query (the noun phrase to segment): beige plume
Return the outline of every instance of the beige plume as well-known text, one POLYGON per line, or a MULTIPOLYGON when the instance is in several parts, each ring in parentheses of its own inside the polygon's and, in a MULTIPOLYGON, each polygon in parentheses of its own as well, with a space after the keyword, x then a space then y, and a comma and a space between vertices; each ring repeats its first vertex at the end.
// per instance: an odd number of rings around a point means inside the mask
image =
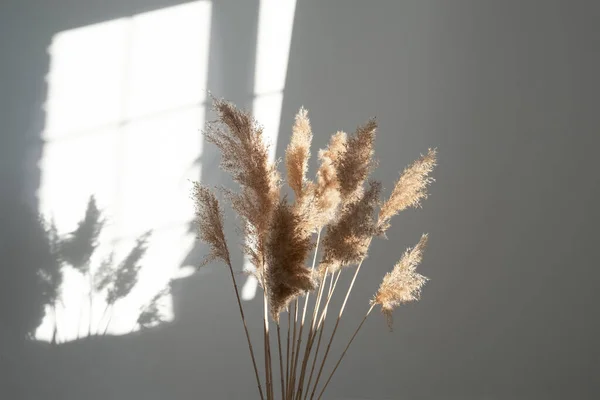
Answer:
POLYGON ((366 255, 371 238, 377 233, 377 227, 374 218, 374 211, 379 202, 379 197, 381 189, 381 182, 371 181, 368 188, 359 199, 344 206, 338 219, 327 227, 326 235, 323 241, 323 249, 324 253, 320 269, 323 273, 325 268, 329 268, 329 272, 335 271, 339 267, 359 262, 366 255))
POLYGON ((339 158, 334 163, 339 183, 341 196, 344 203, 350 203, 360 197, 363 185, 375 163, 373 159, 374 149, 373 147, 377 125, 375 119, 371 119, 365 125, 358 127, 354 135, 345 142, 345 150, 339 158))
POLYGON ((383 313, 387 318, 390 329, 392 325, 392 313, 395 307, 403 303, 419 300, 422 287, 428 279, 416 272, 417 266, 421 263, 428 238, 427 234, 423 234, 416 247, 407 249, 399 261, 394 267, 393 270, 385 275, 377 293, 371 304, 379 304, 383 313))
POLYGON ((204 265, 216 259, 219 259, 229 265, 230 263, 230 256, 224 233, 223 223, 224 221, 224 215, 217 198, 211 190, 195 181, 192 192, 192 197, 195 203, 195 221, 197 225, 199 234, 199 239, 209 245, 211 250, 210 254, 202 261, 201 265, 204 265))
POLYGON ((327 149, 322 150, 318 153, 321 164, 317 172, 316 182, 313 186, 316 212, 315 219, 315 226, 319 228, 327 224, 334 218, 341 200, 340 189, 340 185, 335 166, 345 151, 347 139, 345 132, 336 132, 331 138, 327 149))
POLYGON ((304 224, 302 215, 294 214, 294 209, 284 198, 277 206, 274 212, 270 234, 267 244, 267 267, 265 279, 269 295, 270 309, 272 317, 277 322, 279 318, 279 314, 290 302, 300 294, 314 289, 314 283, 311 277, 311 270, 305 267, 305 260, 313 247, 310 234, 303 229, 304 224))
POLYGON ((433 180, 430 175, 436 165, 436 149, 430 149, 427 154, 420 158, 404 170, 399 179, 396 183, 390 197, 382 206, 379 213, 378 223, 383 233, 389 226, 389 220, 395 215, 407 208, 412 207, 418 207, 421 201, 427 197, 427 187, 433 180))
POLYGON ((207 141, 214 143, 221 151, 222 157, 221 166, 241 185, 241 191, 237 193, 226 191, 226 195, 231 202, 234 209, 243 219, 243 231, 247 240, 244 247, 255 266, 260 277, 264 264, 264 248, 273 211, 279 201, 280 177, 275 164, 269 161, 268 152, 268 146, 264 143, 262 127, 259 126, 249 113, 238 110, 233 104, 220 100, 214 100, 214 107, 218 115, 218 120, 210 124, 205 134, 207 141))
POLYGON ((294 191, 297 199, 302 198, 306 188, 306 174, 308 167, 308 163, 310 155, 310 147, 312 139, 312 133, 307 111, 303 108, 301 108, 295 118, 295 123, 293 127, 291 140, 286 150, 286 157, 287 179, 289 185, 294 191))

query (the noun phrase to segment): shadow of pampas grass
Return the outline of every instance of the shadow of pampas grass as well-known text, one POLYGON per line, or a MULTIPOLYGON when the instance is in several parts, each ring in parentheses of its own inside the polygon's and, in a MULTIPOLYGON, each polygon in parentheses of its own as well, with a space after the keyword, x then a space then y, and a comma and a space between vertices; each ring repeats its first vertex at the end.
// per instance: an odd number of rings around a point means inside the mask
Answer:
POLYGON ((239 185, 238 191, 222 188, 218 189, 241 220, 242 249, 255 266, 254 273, 263 291, 263 326, 264 366, 262 379, 239 295, 224 229, 224 212, 215 191, 196 182, 191 193, 196 206, 196 220, 200 239, 212 249, 201 265, 216 261, 222 261, 229 269, 247 341, 260 398, 296 400, 321 398, 354 339, 375 307, 379 305, 391 330, 393 310, 401 304, 418 300, 427 278, 417 273, 416 268, 421 263, 428 238, 425 233, 413 248, 407 249, 393 269, 386 274, 366 313, 328 375, 324 375, 325 366, 349 297, 374 237, 384 237, 392 218, 403 210, 419 207, 426 197, 437 155, 435 148, 430 150, 402 172, 387 201, 381 199, 381 182, 368 179, 377 162, 374 158, 374 143, 378 124, 374 118, 357 128, 352 136, 340 131, 332 136, 327 148, 318 152, 320 164, 314 180, 306 178, 313 131, 306 111, 303 107, 297 114, 285 158, 287 183, 294 193, 293 201, 280 194, 283 183, 275 162, 270 162, 262 128, 248 113, 223 100, 213 100, 218 119, 208 125, 205 135, 208 141, 218 147, 222 155, 221 165, 239 185), (336 294, 340 275, 356 265, 347 290, 338 289, 343 299, 329 338, 323 333, 332 299, 336 294), (277 344, 272 350, 271 330, 274 324, 277 344), (312 309, 308 306, 311 294, 315 297, 312 309), (312 253, 312 265, 306 265, 312 253))

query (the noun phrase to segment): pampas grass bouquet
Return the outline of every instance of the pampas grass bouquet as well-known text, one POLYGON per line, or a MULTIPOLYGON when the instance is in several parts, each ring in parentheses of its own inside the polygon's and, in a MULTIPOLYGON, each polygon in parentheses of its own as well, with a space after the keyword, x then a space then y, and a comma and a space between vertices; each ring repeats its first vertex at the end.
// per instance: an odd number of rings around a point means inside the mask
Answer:
POLYGON ((221 165, 239 186, 236 191, 221 187, 218 191, 240 218, 241 249, 255 267, 252 272, 261 287, 263 296, 263 315, 262 332, 249 332, 235 277, 228 243, 224 233, 224 210, 214 190, 195 181, 192 194, 196 209, 196 220, 200 239, 211 248, 202 265, 218 261, 225 264, 230 273, 260 398, 290 400, 320 399, 357 334, 375 307, 380 307, 391 329, 393 309, 400 304, 417 300, 427 279, 415 270, 421 262, 428 238, 423 234, 414 247, 407 249, 383 279, 351 337, 343 338, 335 335, 373 238, 384 236, 392 218, 405 209, 418 207, 427 196, 427 187, 433 181, 431 174, 436 164, 436 151, 431 149, 403 171, 391 192, 383 200, 381 183, 368 178, 374 167, 374 142, 377 125, 374 119, 357 128, 352 136, 340 131, 332 135, 327 148, 318 151, 319 167, 314 179, 307 178, 312 132, 307 110, 302 109, 297 113, 285 157, 287 183, 294 193, 293 201, 279 194, 284 183, 277 168, 278 163, 270 161, 261 126, 246 112, 223 100, 213 100, 218 119, 208 124, 204 134, 208 142, 217 146, 221 153, 221 165), (255 354, 251 336, 263 338, 264 355, 255 354), (335 339, 348 343, 341 354, 331 354, 332 344, 335 339), (337 284, 342 273, 353 274, 348 287, 337 284), (343 299, 339 310, 330 309, 331 301, 336 295, 343 299), (326 369, 328 358, 332 365, 326 369))

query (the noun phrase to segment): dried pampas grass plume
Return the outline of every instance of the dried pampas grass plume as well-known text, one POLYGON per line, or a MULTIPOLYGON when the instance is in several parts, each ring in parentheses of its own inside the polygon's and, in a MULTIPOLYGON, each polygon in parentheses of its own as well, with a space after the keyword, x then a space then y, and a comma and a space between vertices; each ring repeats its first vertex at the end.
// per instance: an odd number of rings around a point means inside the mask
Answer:
MULTIPOLYGON (((275 398, 277 372, 272 359, 270 322, 275 322, 279 363, 279 383, 282 399, 306 399, 315 397, 341 319, 373 238, 385 234, 392 217, 406 208, 418 206, 427 195, 427 187, 433 180, 430 175, 436 164, 436 151, 432 150, 404 170, 396 183, 388 200, 381 204, 381 182, 367 180, 376 163, 374 159, 374 142, 377 124, 373 118, 348 137, 343 131, 332 136, 327 148, 319 151, 318 158, 320 164, 314 179, 306 178, 313 135, 307 111, 302 107, 296 115, 290 142, 285 151, 285 163, 288 184, 295 194, 294 201, 280 200, 281 180, 275 163, 270 161, 268 145, 264 142, 263 129, 248 112, 241 111, 229 102, 212 99, 218 119, 208 124, 204 133, 207 141, 216 145, 222 154, 221 165, 239 185, 239 190, 221 189, 241 221, 242 248, 255 267, 254 274, 263 290, 263 307, 264 392, 224 232, 224 215, 216 196, 205 186, 195 182, 193 189, 199 238, 210 246, 210 253, 201 265, 219 259, 228 265, 252 361, 257 385, 261 399, 271 400, 275 398), (345 283, 339 279, 346 266, 356 265, 331 329, 325 336, 325 324, 336 289, 345 283), (311 312, 309 308, 310 293, 318 287, 311 312), (280 320, 280 314, 287 310, 287 328, 280 320), (282 346, 282 329, 288 340, 282 346), (313 265, 305 265, 309 255, 313 265)), ((391 329, 393 309, 400 304, 417 300, 427 279, 416 272, 427 242, 427 235, 423 235, 418 244, 405 252, 390 273, 386 274, 363 319, 352 336, 316 398, 320 399, 346 352, 372 310, 379 305, 391 329)))
POLYGON ((197 182, 193 182, 192 196, 195 203, 195 219, 198 229, 199 239, 210 245, 210 254, 202 261, 201 266, 218 259, 224 262, 228 265, 230 264, 230 257, 228 248, 225 237, 223 225, 224 221, 224 214, 217 198, 211 190, 197 182))
POLYGON ((261 399, 264 399, 264 397, 252 344, 249 334, 243 309, 232 266, 223 228, 224 215, 217 198, 207 187, 202 185, 198 182, 194 182, 192 196, 195 202, 196 212, 196 222, 198 226, 199 235, 199 239, 209 244, 211 251, 207 258, 203 259, 202 265, 216 259, 222 260, 228 267, 231 277, 250 353, 257 384, 261 399))
POLYGON ((284 198, 278 205, 274 211, 270 233, 267 245, 267 266, 265 279, 269 296, 271 317, 278 322, 280 312, 295 298, 303 292, 314 290, 315 285, 312 279, 310 269, 306 268, 304 262, 313 247, 310 234, 303 229, 304 224, 302 220, 303 216, 295 214, 292 207, 284 198))
POLYGON ((341 200, 340 188, 340 184, 335 166, 343 155, 345 151, 347 140, 346 133, 340 131, 332 136, 327 149, 320 150, 319 157, 321 164, 317 172, 316 181, 315 185, 313 186, 316 212, 315 219, 315 226, 319 228, 329 223, 334 217, 341 200))
POLYGON ((378 223, 383 232, 389 228, 389 220, 395 215, 409 207, 416 207, 420 206, 420 202, 427 197, 427 187, 434 179, 429 176, 436 165, 436 159, 437 153, 435 149, 429 149, 428 153, 406 168, 395 185, 390 197, 382 206, 379 213, 378 223))
POLYGON ((306 174, 308 167, 308 162, 310 155, 310 147, 312 139, 312 133, 307 111, 303 108, 301 108, 295 118, 295 123, 293 127, 291 140, 286 150, 286 157, 287 179, 289 185, 294 191, 297 199, 302 198, 305 191, 306 183, 306 174))
POLYGON ((363 184, 374 165, 373 157, 374 151, 373 147, 377 125, 375 119, 371 119, 365 125, 358 127, 354 135, 345 142, 345 149, 341 156, 335 162, 337 177, 340 187, 341 196, 344 203, 354 202, 361 194, 363 184))
POLYGON ((427 244, 428 238, 427 234, 424 234, 416 246, 411 249, 407 249, 398 263, 394 266, 393 270, 385 275, 377 293, 371 304, 377 304, 381 306, 382 313, 386 316, 390 330, 392 326, 392 313, 395 307, 403 303, 414 301, 419 299, 422 288, 428 279, 416 272, 416 267, 421 263, 424 250, 427 244))
POLYGON ((343 207, 340 218, 327 227, 326 235, 323 241, 324 254, 320 267, 321 274, 328 268, 332 272, 343 266, 358 262, 365 257, 371 240, 378 230, 374 218, 374 209, 379 203, 379 197, 381 190, 381 183, 377 181, 371 181, 368 188, 359 199, 343 207))
POLYGON ((238 194, 226 190, 226 194, 234 209, 243 219, 243 231, 248 240, 244 248, 255 266, 259 277, 263 273, 265 247, 271 216, 279 200, 280 178, 275 164, 269 161, 268 152, 268 147, 264 142, 262 129, 256 122, 249 113, 238 110, 232 103, 215 99, 214 107, 219 117, 218 121, 211 123, 205 133, 206 139, 217 146, 221 150, 222 158, 221 165, 241 185, 241 190, 238 194))

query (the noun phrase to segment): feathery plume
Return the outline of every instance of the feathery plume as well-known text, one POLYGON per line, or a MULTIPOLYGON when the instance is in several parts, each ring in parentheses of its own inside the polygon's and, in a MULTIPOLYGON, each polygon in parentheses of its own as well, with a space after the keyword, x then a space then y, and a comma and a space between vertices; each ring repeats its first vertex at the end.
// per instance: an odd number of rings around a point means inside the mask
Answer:
POLYGON ((219 259, 225 262, 229 268, 236 297, 247 340, 260 395, 261 399, 265 399, 264 398, 252 345, 248 331, 244 314, 232 266, 223 228, 224 214, 215 195, 206 187, 196 182, 195 181, 192 196, 195 200, 196 212, 196 221, 198 225, 200 239, 209 244, 211 248, 211 252, 208 257, 204 260, 203 264, 215 259, 219 259))
POLYGON ((416 246, 411 249, 407 249, 399 261, 394 267, 392 271, 387 273, 384 277, 379 289, 371 303, 381 305, 382 313, 386 316, 390 330, 392 326, 392 312, 394 308, 403 303, 419 300, 422 287, 428 279, 416 272, 416 267, 421 263, 424 250, 427 244, 428 236, 424 234, 416 246))
POLYGON ((334 217, 341 200, 340 189, 340 184, 335 166, 345 152, 347 138, 345 132, 340 131, 332 136, 327 149, 320 150, 319 157, 321 164, 317 172, 316 182, 313 186, 316 212, 315 219, 315 224, 318 229, 330 222, 334 217))
POLYGON ((389 220, 395 215, 407 208, 420 206, 420 202, 427 197, 427 186, 434 180, 429 176, 436 165, 436 149, 429 149, 428 153, 417 160, 410 166, 405 169, 395 185, 390 197, 382 206, 379 213, 378 224, 383 232, 389 228, 389 220))
POLYGON ((203 266, 217 258, 230 265, 230 256, 224 232, 224 214, 217 198, 211 190, 198 182, 194 182, 193 186, 192 196, 195 202, 195 210, 196 222, 199 234, 199 239, 206 243, 210 246, 210 253, 202 262, 200 266, 203 266))
POLYGON ((363 183, 366 179, 374 165, 373 155, 374 151, 373 147, 377 125, 375 119, 371 119, 364 125, 358 127, 354 135, 345 142, 345 150, 342 155, 334 163, 340 187, 341 196, 344 203, 352 202, 361 196, 363 183))
POLYGON ((301 108, 295 118, 295 123, 293 127, 291 140, 286 150, 286 157, 287 179, 289 186, 294 190, 297 200, 302 198, 304 194, 306 186, 306 174, 308 167, 308 162, 310 155, 310 147, 312 139, 312 132, 307 111, 303 108, 301 108))
POLYGON ((272 213, 279 200, 280 178, 275 164, 269 161, 268 152, 268 147, 264 142, 262 129, 249 113, 238 110, 232 103, 215 99, 214 106, 219 116, 219 120, 215 123, 211 123, 205 133, 206 139, 217 146, 221 150, 222 158, 221 165, 241 186, 241 193, 225 192, 231 202, 234 209, 242 218, 243 222, 242 230, 248 240, 243 247, 256 268, 256 272, 260 283, 263 272, 266 241, 272 213))
POLYGON ((304 292, 315 288, 310 269, 306 268, 304 263, 313 246, 310 235, 303 227, 302 215, 294 214, 294 208, 287 203, 286 199, 282 199, 274 211, 269 239, 267 245, 268 260, 266 274, 266 284, 268 288, 271 315, 275 321, 279 321, 279 313, 288 306, 289 302, 304 292))
MULTIPOLYGON (((269 161, 268 147, 263 140, 263 130, 250 114, 225 101, 215 99, 214 108, 219 117, 204 132, 206 139, 220 149, 222 156, 221 165, 241 187, 237 192, 223 188, 223 193, 242 220, 243 249, 255 267, 254 273, 263 290, 265 373, 267 399, 274 398, 273 368, 271 361, 269 315, 277 324, 277 331, 282 397, 297 398, 307 397, 312 385, 311 399, 314 396, 338 326, 373 237, 384 234, 392 217, 408 207, 417 207, 427 195, 427 187, 433 180, 430 175, 436 164, 436 151, 432 150, 404 170, 386 202, 376 211, 380 205, 381 183, 377 181, 366 182, 376 163, 373 157, 377 122, 372 118, 348 138, 343 131, 332 136, 327 148, 319 151, 320 165, 314 181, 306 178, 313 135, 307 111, 302 107, 297 114, 285 158, 288 184, 295 194, 295 202, 279 199, 281 182, 276 163, 269 161), (298 364, 309 294, 329 273, 333 273, 350 264, 358 264, 341 306, 314 383, 312 381, 314 364, 304 393, 304 379, 315 338, 320 337, 313 357, 316 361, 327 311, 338 280, 332 274, 328 293, 319 292, 315 305, 302 361, 298 364), (279 315, 296 298, 291 344, 292 318, 288 313, 288 345, 285 382, 280 332, 279 315), (312 269, 306 266, 305 261, 315 246, 311 236, 318 231, 312 269), (299 309, 297 297, 305 294, 304 310, 299 309), (327 297, 322 312, 319 307, 323 295, 327 297), (321 260, 315 272, 315 261, 321 252, 321 260)), ((393 309, 402 303, 417 300, 427 279, 416 272, 427 242, 427 235, 423 235, 416 247, 407 249, 392 271, 385 275, 367 313, 355 332, 318 397, 320 398, 353 340, 376 305, 380 305, 391 329, 393 309)), ((196 216, 201 239, 209 244, 211 251, 204 263, 218 258, 228 264, 251 356, 260 396, 265 399, 223 229, 223 213, 215 196, 210 190, 196 183, 193 195, 196 202, 196 216)), ((152 322, 156 319, 156 307, 150 307, 141 317, 141 323, 152 322)))
POLYGON ((322 274, 327 267, 331 273, 342 266, 358 262, 365 257, 370 240, 377 232, 374 216, 374 209, 378 205, 381 188, 381 183, 377 181, 371 181, 368 188, 360 198, 351 203, 344 206, 339 219, 327 227, 326 235, 323 241, 324 253, 320 268, 322 274))

